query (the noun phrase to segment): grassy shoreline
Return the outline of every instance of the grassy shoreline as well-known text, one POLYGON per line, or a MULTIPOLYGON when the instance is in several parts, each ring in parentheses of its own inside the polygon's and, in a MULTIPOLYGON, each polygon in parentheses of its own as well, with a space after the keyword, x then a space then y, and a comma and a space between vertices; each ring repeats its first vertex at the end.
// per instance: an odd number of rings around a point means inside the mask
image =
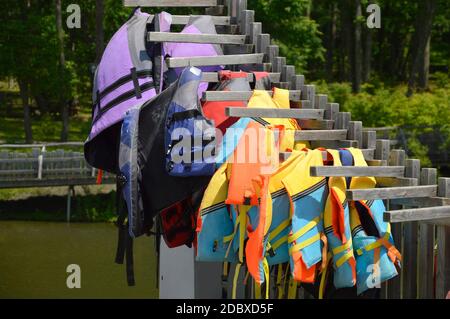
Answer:
MULTIPOLYGON (((59 187, 60 188, 45 189, 29 189, 25 192, 22 190, 4 190, 0 191, 0 220, 42 221, 55 221, 66 222, 67 188, 59 187)), ((113 186, 104 185, 99 187, 75 187, 75 194, 72 198, 71 207, 71 221, 76 222, 113 222, 116 217, 116 193, 113 186)))

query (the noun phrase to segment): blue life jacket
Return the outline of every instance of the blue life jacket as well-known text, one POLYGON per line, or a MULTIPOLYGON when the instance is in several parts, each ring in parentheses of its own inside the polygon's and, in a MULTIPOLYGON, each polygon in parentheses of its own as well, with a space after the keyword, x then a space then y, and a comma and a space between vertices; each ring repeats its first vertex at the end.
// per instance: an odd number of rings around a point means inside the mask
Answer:
POLYGON ((215 161, 214 157, 215 147, 215 128, 213 122, 208 120, 203 116, 197 95, 198 87, 201 81, 202 71, 194 67, 188 67, 183 70, 180 76, 177 89, 169 106, 166 121, 165 141, 166 155, 166 169, 169 175, 182 177, 187 176, 196 176, 213 175, 215 170, 215 161))

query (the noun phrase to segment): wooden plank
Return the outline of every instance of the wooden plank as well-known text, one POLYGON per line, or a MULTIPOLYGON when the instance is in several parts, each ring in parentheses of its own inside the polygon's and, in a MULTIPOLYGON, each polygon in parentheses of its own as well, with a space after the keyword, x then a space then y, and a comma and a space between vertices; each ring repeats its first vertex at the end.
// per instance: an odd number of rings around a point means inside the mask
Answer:
POLYGON ((384 221, 393 223, 398 222, 422 221, 427 220, 439 219, 446 218, 450 218, 450 206, 441 206, 437 207, 414 208, 398 210, 386 211, 383 216, 384 221))
POLYGON ((329 130, 334 128, 333 127, 334 121, 330 120, 298 120, 298 122, 301 128, 304 129, 325 129, 329 130))
POLYGON ((391 202, 396 205, 403 205, 409 207, 426 207, 443 206, 450 205, 450 198, 436 197, 430 197, 426 198, 404 198, 392 199, 391 202))
MULTIPOLYGON (((440 299, 444 299, 447 295, 450 290, 450 226, 442 226, 446 223, 440 220, 435 220, 443 223, 437 227, 437 264, 436 287, 436 298, 440 299)), ((450 178, 439 178, 438 183, 438 195, 450 199, 450 178)))
POLYGON ((420 186, 398 187, 379 188, 369 189, 354 189, 346 191, 347 200, 354 200, 352 201, 361 200, 389 199, 398 198, 424 197, 431 196, 435 196, 437 192, 437 185, 431 185, 427 186, 420 186))
MULTIPOLYGON (((184 25, 188 24, 189 20, 193 18, 201 17, 203 15, 173 15, 171 16, 172 20, 171 24, 174 25, 184 25)), ((210 16, 214 25, 219 26, 229 26, 231 22, 231 17, 229 16, 210 16)), ((155 15, 150 15, 149 20, 149 21, 153 19, 155 15)))
MULTIPOLYGON (((433 273, 434 269, 434 249, 435 227, 434 225, 421 223, 419 225, 419 238, 418 242, 419 246, 418 263, 418 297, 421 299, 431 299, 434 295, 433 279, 434 275, 433 273)), ((436 181, 437 183, 437 169, 433 168, 423 168, 421 172, 420 183, 422 185, 432 185, 437 188, 436 181)))
POLYGON ((135 7, 139 6, 144 7, 213 7, 218 5, 217 0, 123 0, 123 5, 126 7, 135 7))
MULTIPOLYGON (((289 156, 293 153, 289 152, 280 152, 280 160, 284 161, 285 160, 289 158, 289 156)), ((322 151, 322 154, 323 160, 327 160, 328 156, 326 151, 322 151)))
POLYGON ((224 109, 227 116, 238 117, 249 117, 272 118, 284 118, 307 119, 319 119, 323 117, 323 110, 319 110, 287 109, 280 109, 258 108, 234 107, 228 107, 224 109))
MULTIPOLYGON (((298 141, 338 141, 346 138, 347 132, 346 130, 302 130, 295 132, 295 140, 298 141)), ((315 110, 311 109, 310 111, 324 111, 322 110, 315 110)))
MULTIPOLYGON (((202 75, 202 82, 216 83, 221 81, 219 79, 219 74, 216 72, 203 72, 202 75)), ((271 82, 275 82, 279 81, 280 77, 280 73, 269 73, 268 75, 271 82)), ((248 73, 247 76, 247 80, 251 83, 254 81, 254 77, 252 73, 248 73)))
POLYGON ((322 148, 320 147, 331 149, 346 148, 353 147, 357 147, 357 141, 351 140, 326 140, 314 141, 315 140, 311 141, 311 147, 314 148, 322 148))
MULTIPOLYGON (((202 99, 206 101, 243 101, 248 100, 253 96, 253 91, 204 91, 203 94, 202 99)), ((289 92, 290 100, 299 100, 300 96, 300 92, 293 90, 289 92)), ((273 91, 266 91, 271 95, 273 94, 273 91)))
POLYGON ((165 42, 188 43, 227 44, 245 44, 246 36, 244 35, 213 34, 186 34, 170 32, 147 32, 147 40, 151 42, 165 42))
POLYGON ((342 167, 334 166, 312 166, 310 169, 311 176, 343 176, 347 177, 354 176, 372 176, 395 177, 402 177, 404 174, 404 166, 369 166, 365 167, 361 166, 340 166, 342 167))
POLYGON ((236 65, 245 64, 262 63, 263 58, 264 54, 244 54, 240 55, 213 56, 184 57, 182 58, 167 58, 166 61, 169 68, 173 68, 191 66, 203 66, 226 65, 236 65))

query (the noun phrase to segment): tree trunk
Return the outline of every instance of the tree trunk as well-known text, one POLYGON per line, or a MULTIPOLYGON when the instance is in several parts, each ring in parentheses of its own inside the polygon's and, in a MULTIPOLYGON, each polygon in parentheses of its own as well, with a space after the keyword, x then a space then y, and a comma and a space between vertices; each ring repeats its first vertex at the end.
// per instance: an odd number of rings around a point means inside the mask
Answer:
POLYGON ((24 124, 25 138, 27 144, 31 144, 33 141, 32 133, 31 118, 29 100, 29 85, 27 81, 22 79, 19 79, 18 84, 19 82, 19 86, 20 94, 23 106, 23 114, 24 124))
POLYGON ((420 89, 425 90, 429 89, 428 88, 429 73, 430 59, 430 47, 431 33, 428 38, 424 53, 424 57, 422 61, 421 60, 422 64, 419 69, 418 85, 420 89))
POLYGON ((336 34, 337 12, 337 6, 334 2, 331 6, 331 21, 328 30, 329 33, 328 38, 328 44, 329 46, 327 51, 326 60, 326 71, 328 79, 328 81, 332 81, 333 80, 333 76, 334 54, 336 43, 336 34))
POLYGON ((98 65, 99 64, 103 53, 104 47, 104 28, 103 24, 104 14, 104 0, 96 0, 96 65, 98 65))
POLYGON ((353 12, 352 7, 352 0, 341 1, 340 3, 342 7, 340 11, 341 12, 342 22, 341 34, 342 42, 342 51, 345 55, 347 62, 344 58, 343 71, 342 77, 347 81, 353 82, 354 66, 354 59, 353 40, 354 40, 352 36, 353 32, 353 15, 350 13, 353 12), (348 71, 348 65, 351 68, 348 71))
MULTIPOLYGON (((56 25, 58 41, 59 49, 59 61, 60 77, 60 81, 65 81, 65 64, 64 41, 64 32, 62 22, 62 13, 61 0, 55 0, 56 14, 56 25)), ((64 92, 66 87, 63 82, 61 90, 59 102, 61 106, 62 129, 61 134, 61 141, 67 141, 68 137, 69 125, 69 113, 68 104, 65 98, 67 92, 64 92)))
POLYGON ((411 96, 415 88, 417 75, 420 73, 421 68, 424 69, 424 63, 426 56, 425 52, 426 52, 427 43, 429 42, 431 34, 432 24, 436 9, 436 0, 430 0, 426 1, 421 1, 419 5, 417 19, 416 19, 414 35, 411 44, 412 48, 410 71, 408 83, 408 87, 407 96, 411 96))
POLYGON ((365 36, 364 51, 364 58, 362 74, 362 80, 363 82, 367 82, 370 78, 371 69, 372 49, 372 30, 367 28, 365 36))
POLYGON ((360 0, 355 0, 354 3, 355 3, 356 19, 354 27, 355 31, 354 32, 354 60, 353 75, 352 88, 354 93, 358 93, 360 91, 361 83, 362 59, 361 44, 361 23, 360 21, 362 13, 361 10, 361 4, 360 0))

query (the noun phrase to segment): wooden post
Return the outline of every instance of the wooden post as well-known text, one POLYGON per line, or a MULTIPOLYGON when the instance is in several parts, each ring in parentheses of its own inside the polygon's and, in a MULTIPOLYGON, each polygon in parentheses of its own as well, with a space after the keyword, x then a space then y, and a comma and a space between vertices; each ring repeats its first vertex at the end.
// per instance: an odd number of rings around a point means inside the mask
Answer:
MULTIPOLYGON (((418 298, 423 299, 431 299, 434 295, 433 283, 434 261, 434 248, 435 226, 431 224, 420 223, 419 228, 418 247, 419 245, 418 268, 418 298)), ((422 185, 435 185, 437 181, 437 169, 433 168, 423 168, 421 172, 420 183, 422 185)))
POLYGON ((335 123, 335 129, 348 129, 351 118, 351 113, 349 112, 339 112, 337 116, 337 119, 335 123))
POLYGON ((347 139, 350 140, 356 140, 358 143, 358 147, 361 148, 362 146, 362 122, 360 121, 350 121, 349 124, 347 139))
POLYGON ((294 75, 291 80, 292 81, 291 85, 291 89, 296 90, 301 90, 304 85, 304 75, 294 75))
POLYGON ((67 223, 70 223, 71 215, 71 205, 72 197, 75 193, 74 190, 74 186, 70 185, 68 189, 67 199, 66 212, 66 219, 67 223))
POLYGON ((376 131, 363 131, 362 136, 362 148, 365 149, 375 149, 376 147, 376 131))
POLYGON ((291 65, 284 65, 281 74, 281 82, 286 82, 290 84, 292 78, 295 74, 295 66, 291 65))
POLYGON ((242 17, 240 23, 240 33, 244 35, 250 36, 250 26, 254 21, 254 16, 255 12, 252 10, 244 10, 242 13, 242 17))
MULTIPOLYGON (((403 260, 402 267, 404 268, 402 282, 402 298, 407 299, 417 299, 417 266, 418 238, 417 239, 418 231, 418 222, 406 222, 403 226, 403 238, 404 242, 403 249, 403 260)), ((405 176, 407 177, 419 179, 420 175, 420 160, 416 159, 407 159, 405 162, 405 176)))
POLYGON ((286 58, 284 57, 276 57, 274 61, 275 61, 273 65, 272 66, 272 72, 279 73, 281 73, 285 64, 286 64, 286 58))
POLYGON ((389 159, 390 147, 390 140, 376 140, 375 157, 375 159, 383 160, 387 161, 389 159))
MULTIPOLYGON (((399 275, 392 279, 387 283, 387 299, 401 299, 401 290, 402 286, 401 284, 402 270, 403 268, 399 270, 399 275)), ((402 249, 402 223, 392 223, 391 226, 391 233, 394 240, 395 247, 403 254, 402 249)), ((388 164, 391 166, 405 166, 405 150, 394 150, 390 152, 388 164)), ((401 206, 392 204, 389 201, 389 210, 401 209, 401 206)))
POLYGON ((256 49, 256 53, 264 53, 264 57, 263 62, 268 62, 268 47, 270 44, 270 35, 268 34, 259 34, 257 37, 256 49))
POLYGON ((337 103, 327 103, 325 108, 325 112, 324 119, 336 121, 339 111, 339 104, 337 103))
POLYGON ((325 94, 316 94, 315 99, 315 104, 314 108, 319 109, 326 109, 327 104, 328 100, 328 96, 325 94))
MULTIPOLYGON (((440 299, 444 299, 447 295, 450 290, 450 226, 437 226, 437 242, 438 248, 437 261, 436 298, 440 299)), ((443 197, 450 198, 450 178, 439 178, 438 189, 438 196, 443 197)))
POLYGON ((262 31, 262 26, 261 22, 251 22, 250 25, 250 29, 249 33, 250 37, 250 44, 254 44, 256 46, 257 43, 258 35, 260 35, 262 31))

